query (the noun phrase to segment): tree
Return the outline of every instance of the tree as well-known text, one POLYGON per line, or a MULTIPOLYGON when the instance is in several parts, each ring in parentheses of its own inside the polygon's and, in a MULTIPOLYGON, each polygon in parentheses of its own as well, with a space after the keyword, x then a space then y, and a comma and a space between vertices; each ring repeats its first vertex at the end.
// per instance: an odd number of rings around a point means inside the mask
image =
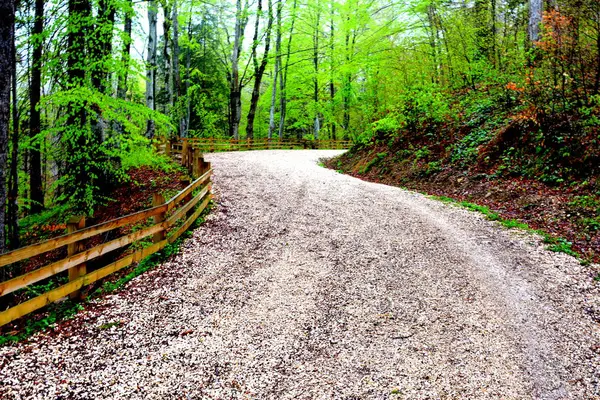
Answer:
POLYGON ((127 91, 127 83, 129 75, 131 46, 132 40, 133 6, 132 0, 128 0, 123 9, 124 18, 123 37, 123 46, 121 56, 121 71, 118 76, 117 97, 124 100, 126 99, 127 91))
MULTIPOLYGON (((148 3, 148 17, 149 29, 147 54, 146 77, 146 105, 151 110, 155 110, 156 102, 156 69, 157 65, 156 61, 157 45, 157 5, 155 0, 150 0, 148 3)), ((147 138, 153 138, 155 134, 155 121, 149 118, 146 133, 147 138)))
POLYGON ((41 115, 39 107, 41 95, 42 71, 42 59, 44 43, 43 37, 44 19, 44 0, 35 0, 35 15, 32 33, 33 50, 32 55, 30 95, 30 112, 29 129, 32 142, 29 161, 30 163, 30 198, 31 202, 30 211, 33 215, 39 213, 44 207, 44 194, 42 188, 42 170, 40 144, 41 140, 38 137, 41 131, 41 115))
POLYGON ((543 10, 543 0, 529 0, 529 14, 528 37, 530 42, 535 46, 535 43, 539 40, 540 34, 540 28, 542 20, 543 10))
POLYGON ((268 20, 265 35, 265 43, 263 56, 259 65, 257 53, 260 19, 262 12, 262 0, 258 0, 258 11, 256 17, 255 28, 252 49, 252 59, 254 66, 254 82, 247 121, 246 135, 248 139, 254 139, 254 121, 259 98, 262 79, 267 65, 271 39, 271 33, 273 22, 272 4, 271 0, 268 1, 268 20))
POLYGON ((290 61, 292 41, 294 33, 294 29, 296 18, 297 0, 294 0, 291 12, 291 21, 286 50, 286 56, 282 71, 280 74, 280 110, 279 135, 279 139, 282 141, 285 127, 287 107, 287 81, 290 61))
POLYGON ((275 64, 273 74, 273 78, 269 119, 269 123, 268 138, 271 139, 275 130, 275 117, 276 107, 277 89, 278 79, 281 68, 281 49, 282 27, 282 20, 283 0, 277 0, 276 23, 277 26, 276 31, 276 47, 275 64))
POLYGON ((6 248, 5 222, 5 206, 7 198, 5 173, 7 164, 7 154, 10 112, 10 94, 14 45, 15 2, 12 0, 0 0, 0 253, 4 252, 6 248))
POLYGON ((229 107, 229 128, 230 134, 235 140, 239 139, 239 126, 241 118, 241 93, 243 86, 239 71, 239 62, 243 41, 243 34, 248 21, 248 0, 245 1, 242 8, 242 0, 236 0, 235 25, 234 30, 233 47, 231 57, 231 71, 229 77, 230 86, 229 107))

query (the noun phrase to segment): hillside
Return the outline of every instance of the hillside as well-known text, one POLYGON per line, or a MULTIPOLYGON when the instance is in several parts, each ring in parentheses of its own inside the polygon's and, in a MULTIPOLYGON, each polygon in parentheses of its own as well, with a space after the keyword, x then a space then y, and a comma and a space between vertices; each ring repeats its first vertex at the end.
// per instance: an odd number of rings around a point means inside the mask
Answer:
MULTIPOLYGON (((595 124, 598 106, 589 107, 586 114, 582 109, 561 113, 545 113, 543 108, 529 107, 501 94, 521 93, 509 87, 496 90, 496 97, 490 95, 492 88, 480 88, 477 92, 446 94, 447 98, 454 99, 444 117, 436 120, 426 113, 403 124, 398 124, 397 120, 407 120, 407 105, 372 125, 371 138, 356 145, 347 153, 326 163, 330 168, 368 180, 407 188, 485 207, 479 209, 494 219, 508 219, 548 233, 554 249, 567 252, 576 251, 585 261, 598 260, 600 253, 600 153, 598 128, 595 124)), ((462 204, 476 209, 474 205, 462 204)))

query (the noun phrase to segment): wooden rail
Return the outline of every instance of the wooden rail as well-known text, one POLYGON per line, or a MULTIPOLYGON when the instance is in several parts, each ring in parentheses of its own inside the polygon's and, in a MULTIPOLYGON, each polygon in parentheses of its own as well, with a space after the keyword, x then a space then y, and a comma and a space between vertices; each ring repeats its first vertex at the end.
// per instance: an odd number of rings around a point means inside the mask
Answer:
POLYGON ((188 152, 192 152, 197 149, 202 152, 222 152, 227 151, 260 150, 295 149, 347 149, 351 147, 353 143, 352 141, 333 140, 288 140, 282 141, 278 139, 270 139, 238 140, 222 138, 181 138, 168 141, 164 141, 157 143, 157 151, 177 158, 180 157, 183 165, 188 157, 188 152))
POLYGON ((186 161, 197 178, 184 189, 166 202, 159 196, 155 196, 154 203, 152 208, 89 227, 84 227, 85 220, 80 217, 68 224, 68 234, 0 255, 0 268, 5 268, 17 262, 37 256, 64 246, 68 247, 68 256, 11 279, 0 282, 0 297, 27 287, 64 271, 68 271, 69 282, 38 296, 0 312, 0 326, 4 325, 69 295, 76 298, 80 289, 130 265, 158 251, 181 236, 201 214, 212 198, 210 178, 212 174, 212 168, 197 152, 186 161), (133 243, 152 235, 152 245, 133 252, 107 265, 88 273, 86 269, 87 262, 119 249, 124 249, 133 243), (83 246, 85 240, 115 229, 134 224, 147 222, 149 218, 153 218, 153 224, 128 234, 88 249, 83 246))

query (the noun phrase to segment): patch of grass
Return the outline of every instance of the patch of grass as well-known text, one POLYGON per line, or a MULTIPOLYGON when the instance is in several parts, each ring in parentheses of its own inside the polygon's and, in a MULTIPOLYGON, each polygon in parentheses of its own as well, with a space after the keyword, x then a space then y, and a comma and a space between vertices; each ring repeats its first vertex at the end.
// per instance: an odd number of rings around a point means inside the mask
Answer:
POLYGON ((488 207, 479 205, 465 201, 458 201, 452 198, 444 196, 428 196, 431 198, 446 203, 450 203, 458 205, 464 208, 484 214, 489 220, 497 221, 504 226, 510 229, 515 228, 539 234, 544 238, 543 242, 549 245, 546 249, 555 252, 565 253, 578 259, 583 263, 587 262, 576 251, 572 249, 572 243, 563 238, 556 238, 545 232, 533 229, 526 224, 513 219, 508 220, 501 218, 499 214, 489 209, 488 207))
POLYGON ((496 213, 489 209, 489 207, 476 204, 465 201, 462 201, 458 203, 458 204, 463 207, 470 210, 479 212, 485 215, 489 220, 496 221, 500 221, 501 219, 498 213, 496 213))
POLYGON ((554 252, 563 253, 570 255, 574 257, 579 258, 579 254, 576 253, 572 248, 572 243, 563 238, 555 238, 545 234, 544 243, 550 244, 547 249, 554 252))
POLYGON ((531 230, 531 228, 527 224, 519 222, 518 220, 513 219, 507 220, 501 219, 500 222, 502 225, 510 229, 515 228, 525 230, 531 230))
MULTIPOLYGON (((202 224, 206 215, 210 212, 211 204, 209 205, 187 231, 173 243, 166 246, 159 252, 153 254, 140 261, 136 267, 128 274, 114 282, 106 282, 89 296, 83 300, 84 303, 93 298, 118 290, 131 280, 149 270, 154 268, 179 252, 184 241, 192 235, 192 232, 202 224)), ((53 326, 55 323, 70 319, 85 307, 79 302, 68 300, 59 303, 51 304, 44 317, 38 320, 28 319, 23 329, 17 333, 9 333, 4 335, 0 335, 0 346, 25 340, 34 334, 53 326)), ((107 329, 112 326, 106 326, 114 323, 110 323, 99 326, 99 329, 107 329)))
POLYGON ((46 329, 52 326, 57 322, 67 320, 73 317, 79 311, 83 310, 83 306, 79 303, 69 300, 67 300, 60 303, 51 304, 50 309, 44 317, 38 320, 29 319, 22 330, 16 333, 9 333, 4 335, 0 335, 0 346, 21 341, 26 339, 38 332, 46 329))
POLYGON ((98 329, 102 330, 106 330, 111 328, 114 327, 118 327, 122 325, 122 322, 120 321, 114 321, 116 322, 111 322, 103 324, 98 327, 98 329))

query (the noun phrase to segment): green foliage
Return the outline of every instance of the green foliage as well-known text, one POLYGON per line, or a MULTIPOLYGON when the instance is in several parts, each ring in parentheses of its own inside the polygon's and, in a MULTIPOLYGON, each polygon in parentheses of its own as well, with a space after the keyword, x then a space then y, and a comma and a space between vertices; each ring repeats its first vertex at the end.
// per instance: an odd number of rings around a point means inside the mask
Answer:
POLYGON ((551 244, 546 248, 550 251, 564 253, 570 255, 574 257, 578 257, 578 255, 572 248, 572 243, 562 238, 552 238, 546 235, 545 242, 551 244))
POLYGON ((157 155, 146 139, 140 144, 136 143, 132 143, 123 148, 121 154, 121 167, 123 171, 127 171, 133 168, 138 168, 144 166, 148 166, 169 173, 182 169, 182 167, 174 162, 171 158, 164 155, 157 155))
POLYGON ((426 146, 415 151, 414 156, 415 160, 419 160, 428 158, 431 154, 431 152, 426 146))
POLYGON ((375 158, 374 158, 365 165, 360 171, 361 174, 365 174, 369 172, 372 168, 383 160, 387 155, 388 154, 384 152, 382 153, 378 153, 375 158))
POLYGON ((84 309, 80 303, 77 303, 70 300, 66 300, 60 303, 56 303, 50 306, 50 310, 46 313, 44 317, 40 319, 28 319, 23 329, 18 334, 8 334, 0 336, 0 346, 21 341, 26 339, 36 333, 47 329, 53 326, 56 322, 70 319, 71 318, 80 311, 84 309))
POLYGON ((114 327, 119 327, 123 324, 122 323, 121 321, 115 321, 113 322, 105 323, 99 326, 98 329, 101 330, 107 330, 114 327))

